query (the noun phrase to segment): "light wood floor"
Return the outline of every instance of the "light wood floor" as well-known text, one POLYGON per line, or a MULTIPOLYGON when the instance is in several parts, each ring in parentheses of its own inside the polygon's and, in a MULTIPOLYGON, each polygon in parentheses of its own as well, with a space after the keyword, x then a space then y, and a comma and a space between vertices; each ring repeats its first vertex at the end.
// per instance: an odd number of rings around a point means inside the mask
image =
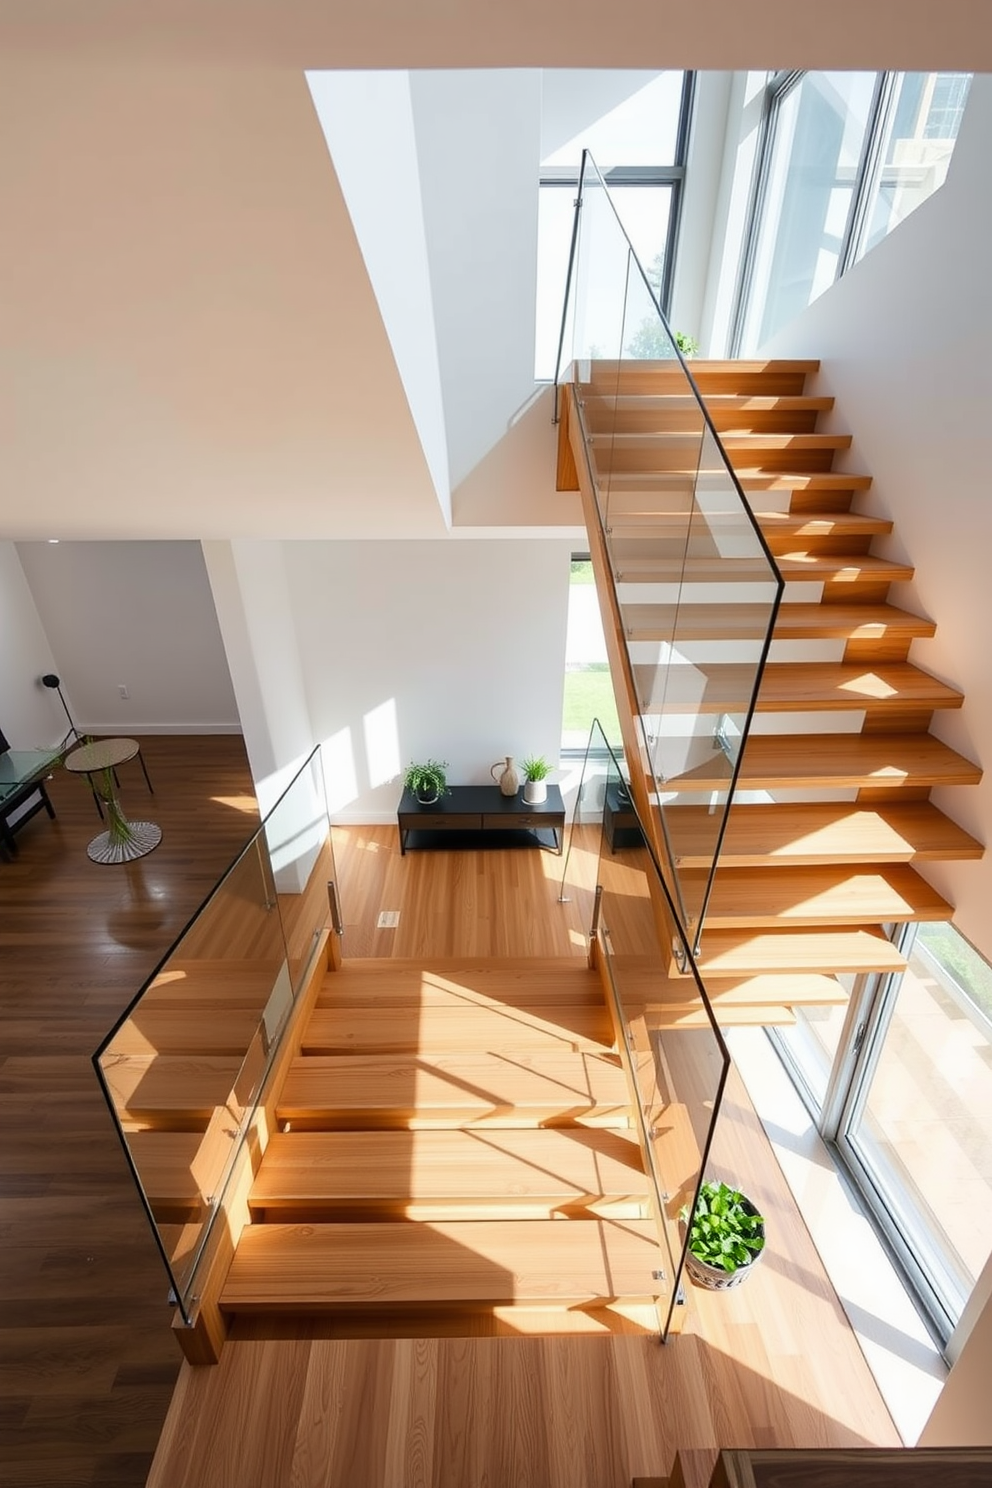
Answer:
MULTIPOLYGON (((760 1265, 741 1288, 725 1296, 691 1290, 686 1332, 666 1346, 638 1333, 549 1338, 524 1336, 382 1340, 335 1339, 319 1320, 240 1322, 216 1369, 182 1370, 149 1488, 240 1488, 244 1484, 301 1488, 473 1488, 626 1488, 633 1476, 668 1472, 677 1447, 687 1458, 689 1488, 706 1483, 717 1446, 899 1445, 893 1427, 740 1082, 733 1077, 710 1169, 739 1178, 768 1219, 769 1243, 760 1265)), ((399 853, 394 827, 338 829, 336 849, 344 905, 346 955, 581 955, 591 860, 573 857, 569 904, 558 903, 560 859, 536 851, 399 853), (401 911, 397 930, 374 928, 381 909, 401 911)))
POLYGON ((178 1371, 179 1355, 171 1335, 166 1279, 89 1060, 94 1049, 258 823, 255 801, 242 739, 229 737, 143 738, 141 743, 156 794, 148 795, 137 761, 121 767, 122 801, 132 816, 161 824, 164 840, 154 854, 130 866, 96 866, 86 858, 86 844, 102 828, 84 781, 59 771, 49 787, 58 820, 39 814, 19 831, 17 859, 0 862, 0 1479, 5 1488, 135 1488, 144 1483, 178 1371))

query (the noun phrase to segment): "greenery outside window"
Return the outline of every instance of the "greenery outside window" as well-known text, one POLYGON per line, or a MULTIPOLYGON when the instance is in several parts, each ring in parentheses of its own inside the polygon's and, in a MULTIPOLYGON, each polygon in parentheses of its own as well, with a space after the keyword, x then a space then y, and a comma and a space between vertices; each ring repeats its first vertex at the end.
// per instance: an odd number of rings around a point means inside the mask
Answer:
POLYGON ((562 755, 584 755, 587 748, 592 721, 598 719, 608 742, 618 754, 622 753, 622 741, 610 669, 608 661, 591 561, 588 553, 572 554, 567 628, 562 739, 562 755))

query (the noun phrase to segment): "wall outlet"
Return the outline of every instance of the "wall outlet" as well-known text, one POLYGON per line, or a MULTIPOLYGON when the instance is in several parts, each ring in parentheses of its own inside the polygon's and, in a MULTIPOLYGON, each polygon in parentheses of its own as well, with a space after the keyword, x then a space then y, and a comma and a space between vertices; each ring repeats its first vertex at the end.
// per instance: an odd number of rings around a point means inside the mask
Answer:
POLYGON ((118 687, 119 695, 122 700, 129 700, 129 691, 126 684, 119 684, 118 687))

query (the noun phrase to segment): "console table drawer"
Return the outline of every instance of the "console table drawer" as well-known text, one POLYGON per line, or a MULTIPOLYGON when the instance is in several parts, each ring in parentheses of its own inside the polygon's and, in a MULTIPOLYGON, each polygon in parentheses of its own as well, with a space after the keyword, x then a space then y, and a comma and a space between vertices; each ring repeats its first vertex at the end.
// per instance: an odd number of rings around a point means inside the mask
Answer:
POLYGON ((428 812, 420 812, 416 814, 404 815, 402 821, 403 826, 412 830, 472 830, 477 831, 482 828, 483 819, 481 815, 476 813, 452 813, 432 814, 428 812))
POLYGON ((525 813, 516 811, 512 813, 484 814, 482 818, 482 830, 515 830, 519 829, 538 830, 551 830, 562 823, 562 817, 552 813, 525 813))

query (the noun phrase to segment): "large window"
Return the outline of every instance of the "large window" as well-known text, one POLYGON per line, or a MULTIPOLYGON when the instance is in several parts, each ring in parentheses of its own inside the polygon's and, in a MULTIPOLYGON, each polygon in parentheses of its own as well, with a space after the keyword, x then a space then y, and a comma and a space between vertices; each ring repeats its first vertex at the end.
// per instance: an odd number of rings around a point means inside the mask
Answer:
POLYGON ((605 178, 623 225, 666 314, 669 307, 693 88, 693 74, 671 71, 655 74, 628 91, 628 95, 550 150, 540 164, 537 314, 535 349, 535 380, 554 378, 582 150, 589 149, 605 178))
POLYGON ((622 752, 622 740, 591 561, 588 553, 577 553, 572 555, 568 608, 562 739, 562 754, 583 754, 587 748, 592 722, 598 720, 608 741, 617 752, 622 752))
POLYGON ((817 1121, 861 1191, 941 1339, 946 1342, 992 1249, 992 969, 951 925, 907 926, 902 943, 910 965, 901 977, 857 979, 848 1008, 802 1012, 795 1026, 772 1035, 817 1121))
POLYGON ((944 182, 966 100, 970 74, 929 74, 802 72, 776 75, 767 86, 765 118, 733 334, 733 353, 750 355, 809 304, 944 182))

